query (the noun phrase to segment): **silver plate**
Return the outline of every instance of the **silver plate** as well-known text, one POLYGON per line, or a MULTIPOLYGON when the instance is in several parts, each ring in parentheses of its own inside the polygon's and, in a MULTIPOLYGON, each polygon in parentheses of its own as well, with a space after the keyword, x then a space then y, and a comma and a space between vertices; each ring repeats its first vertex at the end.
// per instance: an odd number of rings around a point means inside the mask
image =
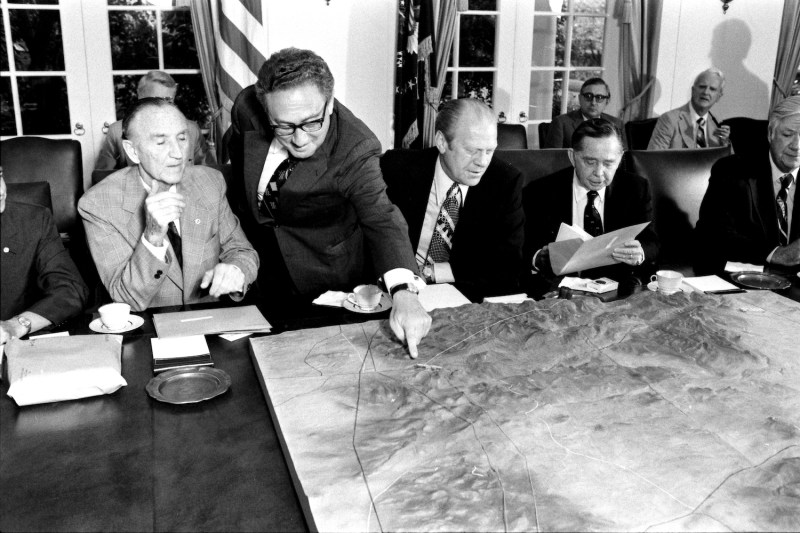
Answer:
POLYGON ((175 404, 195 403, 210 399, 224 393, 229 389, 231 382, 230 376, 225 372, 219 369, 208 367, 195 367, 171 370, 161 373, 149 381, 146 387, 148 394, 153 398, 159 401, 175 404))
POLYGON ((791 282, 785 278, 774 274, 768 273, 748 271, 736 272, 731 274, 731 279, 738 284, 751 288, 757 289, 776 290, 787 288, 791 286, 791 282))

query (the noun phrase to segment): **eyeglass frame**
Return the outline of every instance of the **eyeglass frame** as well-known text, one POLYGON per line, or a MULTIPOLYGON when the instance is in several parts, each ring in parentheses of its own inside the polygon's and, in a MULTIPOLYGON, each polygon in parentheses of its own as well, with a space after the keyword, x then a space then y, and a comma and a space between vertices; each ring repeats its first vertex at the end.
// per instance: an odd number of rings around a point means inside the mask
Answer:
POLYGON ((597 103, 602 103, 610 100, 611 94, 604 95, 596 94, 590 92, 584 93, 582 92, 579 94, 589 102, 593 101, 597 103))
POLYGON ((321 118, 308 121, 298 124, 268 124, 276 136, 285 137, 290 137, 294 135, 297 129, 299 129, 306 133, 315 133, 321 130, 327 117, 327 113, 325 113, 328 107, 330 100, 326 100, 325 104, 321 112, 323 115, 321 118), (280 133, 276 130, 280 128, 290 128, 292 129, 290 133, 280 133), (311 130, 306 129, 306 126, 318 124, 318 128, 311 130))

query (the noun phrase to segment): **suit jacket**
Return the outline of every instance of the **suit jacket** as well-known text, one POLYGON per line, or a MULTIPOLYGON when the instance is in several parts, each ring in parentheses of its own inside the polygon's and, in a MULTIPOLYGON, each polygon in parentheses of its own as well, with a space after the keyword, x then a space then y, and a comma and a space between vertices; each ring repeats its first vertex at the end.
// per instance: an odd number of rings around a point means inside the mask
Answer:
MULTIPOLYGON (((690 102, 683 106, 669 111, 658 118, 648 145, 647 150, 664 149, 697 148, 694 132, 694 123, 691 117, 690 102)), ((719 128, 716 120, 709 110, 709 118, 706 125, 707 139, 707 147, 716 147, 724 144, 716 134, 719 128)))
MULTIPOLYGON (((708 188, 702 202, 695 233, 697 245, 695 270, 699 273, 722 272, 727 261, 736 261, 762 265, 772 250, 779 245, 778 217, 768 150, 756 155, 733 155, 720 159, 713 165, 708 188)), ((800 196, 795 182, 792 222, 789 235, 790 242, 800 238, 800 196)))
MULTIPOLYGON (((572 148, 571 140, 572 135, 577 127, 585 120, 579 108, 577 109, 555 117, 550 124, 543 148, 572 148)), ((600 117, 611 122, 623 133, 622 123, 619 119, 603 112, 600 117)), ((626 145, 623 138, 623 146, 626 145)))
POLYGON ((79 201, 78 208, 84 222, 88 243, 100 277, 113 300, 129 303, 133 309, 139 311, 152 307, 176 305, 216 300, 200 289, 200 283, 205 272, 221 262, 236 265, 245 275, 245 291, 257 276, 258 257, 242 231, 238 220, 231 211, 225 196, 225 183, 219 171, 203 166, 187 166, 177 191, 185 197, 186 205, 180 219, 183 265, 181 269, 170 246, 165 262, 156 258, 141 241, 145 226, 144 203, 147 193, 141 182, 138 164, 119 170, 91 188, 79 201))
MULTIPOLYGON (((572 224, 573 188, 574 167, 569 167, 531 183, 523 192, 523 203, 526 215, 525 246, 524 254, 526 265, 530 265, 536 251, 555 240, 561 223, 572 224)), ((637 175, 618 169, 611 183, 606 189, 603 226, 606 232, 653 220, 650 188, 647 180, 637 175)), ((654 262, 658 254, 659 244, 652 222, 637 237, 645 254, 645 264, 654 262)), ((611 266, 628 269, 627 265, 621 264, 611 266)))
POLYGON ((74 263, 64 247, 49 210, 42 206, 19 202, 8 198, 5 211, 0 216, 0 269, 1 275, 0 310, 0 320, 6 320, 24 311, 31 311, 57 324, 81 312, 86 304, 88 296, 88 290, 74 263))
POLYGON ((390 269, 401 267, 416 271, 416 264, 408 236, 406 224, 399 210, 389 201, 379 167, 380 143, 371 131, 345 107, 336 100, 325 140, 312 157, 300 161, 280 191, 280 199, 275 219, 263 215, 258 210, 257 187, 273 136, 264 109, 257 100, 254 87, 250 85, 238 96, 232 110, 232 133, 229 145, 233 174, 230 193, 235 210, 242 218, 245 231, 262 255, 260 279, 280 280, 283 270, 300 294, 317 294, 329 289, 351 290, 356 284, 367 281, 375 283, 375 275, 382 275, 390 269), (364 250, 365 243, 372 261, 370 265, 364 250))
MULTIPOLYGON (((122 143, 122 121, 116 121, 109 126, 102 144, 95 166, 94 170, 113 170, 135 165, 133 161, 128 158, 122 143)), ((205 138, 196 122, 187 120, 189 144, 193 147, 193 158, 189 161, 197 165, 203 165, 217 167, 215 152, 209 148, 205 138)))
MULTIPOLYGON (((506 294, 518 291, 522 269, 522 247, 524 240, 524 216, 521 200, 521 173, 506 163, 494 158, 477 186, 471 187, 462 206, 452 243, 450 263, 456 283, 485 295, 506 294)), ((417 250, 439 152, 435 147, 424 150, 389 150, 381 158, 380 162, 390 200, 399 207, 407 222, 412 249, 417 250)))

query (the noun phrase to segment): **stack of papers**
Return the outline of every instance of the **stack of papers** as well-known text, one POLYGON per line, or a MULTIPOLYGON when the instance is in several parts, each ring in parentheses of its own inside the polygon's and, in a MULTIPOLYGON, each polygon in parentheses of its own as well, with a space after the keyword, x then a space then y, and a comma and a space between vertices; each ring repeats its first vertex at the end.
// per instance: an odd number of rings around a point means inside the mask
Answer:
POLYGON ((176 337, 222 333, 246 333, 271 332, 271 326, 255 305, 249 306, 192 311, 153 314, 153 320, 156 331, 159 338, 176 337))
POLYGON ((193 335, 195 336, 160 338, 151 338, 151 344, 153 356, 153 364, 154 374, 168 370, 196 366, 214 366, 204 335, 193 335))
POLYGON ((562 275, 618 263, 611 256, 613 249, 621 246, 626 242, 633 240, 650 222, 645 222, 593 237, 580 228, 562 223, 555 242, 548 245, 552 271, 557 275, 562 275))
POLYGON ((445 283, 433 284, 425 286, 420 292, 419 296, 419 300, 424 309, 429 312, 435 309, 455 307, 472 303, 462 293, 452 285, 445 283))
POLYGON ((763 272, 764 269, 764 265, 758 265, 738 262, 728 261, 726 264, 724 271, 729 272, 763 272))
POLYGON ((745 292, 745 291, 715 275, 707 275, 709 276, 691 277, 683 278, 683 284, 698 292, 703 292, 707 294, 722 294, 732 292, 745 292))

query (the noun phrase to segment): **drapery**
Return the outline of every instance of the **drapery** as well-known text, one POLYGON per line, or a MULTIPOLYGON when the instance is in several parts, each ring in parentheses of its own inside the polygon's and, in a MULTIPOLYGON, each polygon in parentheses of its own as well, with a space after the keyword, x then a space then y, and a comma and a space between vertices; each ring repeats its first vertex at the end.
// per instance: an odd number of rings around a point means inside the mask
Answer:
POLYGON ((658 47, 663 0, 618 0, 614 16, 622 22, 621 56, 623 92, 623 106, 620 112, 620 117, 623 122, 648 118, 652 110, 658 47))
POLYGON ((423 147, 429 147, 434 145, 435 127, 435 122, 442 92, 446 79, 448 63, 455 36, 458 18, 457 13, 468 9, 468 0, 440 0, 436 38, 437 45, 436 54, 436 62, 438 83, 426 90, 425 97, 423 135, 423 147))
POLYGON ((770 109, 787 96, 789 96, 793 82, 800 66, 800 0, 785 0, 778 46, 778 50, 771 95, 770 109))

